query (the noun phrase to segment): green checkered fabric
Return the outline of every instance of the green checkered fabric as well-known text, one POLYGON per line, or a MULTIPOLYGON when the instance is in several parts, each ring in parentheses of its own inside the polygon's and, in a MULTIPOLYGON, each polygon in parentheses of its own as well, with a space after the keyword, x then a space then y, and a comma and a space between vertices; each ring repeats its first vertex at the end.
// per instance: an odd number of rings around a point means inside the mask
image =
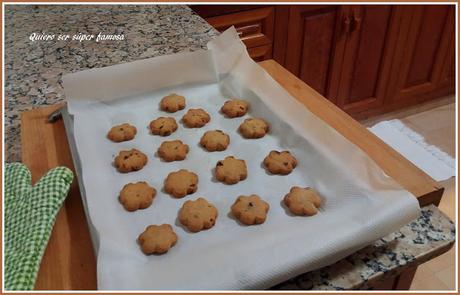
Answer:
POLYGON ((5 269, 5 290, 29 290, 33 289, 41 260, 45 249, 57 214, 69 190, 73 177, 72 171, 64 167, 58 167, 51 170, 35 185, 31 186, 31 174, 27 167, 19 163, 5 164, 4 212, 5 224, 4 240, 5 269))

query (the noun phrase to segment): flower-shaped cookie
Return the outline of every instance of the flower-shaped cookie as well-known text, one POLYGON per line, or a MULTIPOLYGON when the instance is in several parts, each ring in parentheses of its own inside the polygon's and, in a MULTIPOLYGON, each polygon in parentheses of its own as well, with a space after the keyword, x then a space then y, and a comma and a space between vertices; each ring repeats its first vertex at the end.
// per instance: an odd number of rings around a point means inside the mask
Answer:
POLYGON ((265 158, 263 162, 268 171, 274 174, 286 175, 292 172, 292 171, 297 165, 297 161, 295 157, 288 151, 281 151, 283 152, 275 151, 271 151, 267 157, 265 158))
POLYGON ((171 134, 177 130, 178 126, 174 118, 170 117, 160 117, 150 122, 149 126, 152 134, 157 135, 163 136, 167 136, 171 134))
POLYGON ((149 225, 142 234, 139 235, 138 240, 142 250, 146 255, 151 254, 161 254, 165 253, 172 247, 176 244, 177 240, 177 236, 170 224, 163 224, 161 225, 149 225))
POLYGON ((214 226, 218 215, 218 212, 216 208, 206 200, 203 198, 199 198, 194 201, 186 201, 183 205, 179 212, 179 219, 181 223, 185 226, 192 232, 198 232, 202 230, 208 229, 214 226))
POLYGON ((230 138, 227 134, 220 130, 212 130, 214 131, 209 131, 205 132, 203 136, 201 137, 200 144, 202 146, 207 150, 211 152, 216 151, 221 151, 225 150, 228 146, 230 142, 230 138))
POLYGON ((178 140, 175 140, 171 141, 166 141, 161 144, 157 152, 159 157, 161 157, 164 161, 168 162, 175 161, 180 161, 185 159, 189 149, 188 145, 184 144, 182 141, 178 140))
POLYGON ((289 193, 285 195, 284 200, 285 204, 293 214, 298 215, 305 216, 303 215, 311 216, 317 214, 318 209, 321 205, 321 199, 315 191, 311 187, 302 188, 295 186, 291 188, 289 193))
POLYGON ((165 181, 164 188, 167 193, 177 198, 181 198, 189 194, 193 194, 197 189, 198 180, 198 176, 194 173, 184 169, 174 172, 169 173, 165 181))
POLYGON ((269 204, 261 199, 258 195, 253 195, 247 196, 239 196, 231 207, 232 214, 244 224, 247 225, 261 224, 265 222, 267 214, 269 210, 269 204))
POLYGON ((257 118, 251 118, 249 119, 245 119, 241 125, 239 126, 239 130, 243 137, 250 139, 254 139, 263 137, 269 130, 269 126, 265 120, 257 118))
POLYGON ((115 166, 118 170, 120 172, 124 173, 128 172, 137 171, 141 169, 146 165, 148 160, 146 155, 140 151, 135 149, 120 151, 118 155, 114 160, 115 166))
POLYGON ((227 117, 231 118, 240 117, 246 114, 248 110, 249 105, 246 101, 238 99, 232 99, 227 101, 226 101, 222 107, 221 106, 221 110, 227 117))
POLYGON ((160 103, 160 106, 161 110, 172 113, 176 112, 176 111, 184 109, 186 105, 184 97, 173 93, 169 95, 164 97, 163 98, 160 103))
POLYGON ((227 184, 235 184, 242 180, 246 179, 247 175, 247 170, 246 165, 244 160, 234 158, 233 156, 229 156, 222 160, 218 161, 216 165, 215 171, 215 175, 218 180, 227 184))
POLYGON ((202 127, 207 124, 210 120, 211 119, 209 114, 205 111, 203 109, 199 108, 200 109, 189 109, 186 114, 182 117, 182 121, 185 125, 186 126, 190 128, 198 128, 202 127))
POLYGON ((137 131, 136 127, 127 123, 125 123, 112 127, 110 130, 107 135, 108 138, 114 142, 121 142, 131 140, 135 137, 137 131))
POLYGON ((156 194, 156 189, 150 186, 145 182, 143 181, 141 182, 133 183, 129 183, 124 186, 120 193, 119 198, 121 203, 127 211, 135 211, 139 209, 143 209, 147 208, 151 205, 156 194))

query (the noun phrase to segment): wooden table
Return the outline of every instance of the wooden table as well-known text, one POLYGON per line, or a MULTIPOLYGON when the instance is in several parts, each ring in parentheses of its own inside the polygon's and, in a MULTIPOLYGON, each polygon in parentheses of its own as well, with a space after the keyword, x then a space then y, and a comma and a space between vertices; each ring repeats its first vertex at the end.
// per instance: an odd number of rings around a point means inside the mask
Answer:
MULTIPOLYGON (((364 127, 296 77, 272 60, 268 60, 259 64, 292 95, 306 106, 311 111, 368 154, 386 173, 397 181, 407 190, 417 197, 421 206, 432 203, 438 205, 444 190, 435 181, 370 132, 364 127)), ((39 290, 93 290, 97 288, 96 271, 96 261, 76 179, 72 185, 69 195, 59 213, 41 264, 35 288, 39 290)), ((48 116, 63 105, 56 105, 37 109, 23 113, 21 119, 22 158, 31 171, 34 183, 50 169, 57 166, 66 166, 74 170, 64 127, 62 120, 55 123, 47 123, 48 116)))

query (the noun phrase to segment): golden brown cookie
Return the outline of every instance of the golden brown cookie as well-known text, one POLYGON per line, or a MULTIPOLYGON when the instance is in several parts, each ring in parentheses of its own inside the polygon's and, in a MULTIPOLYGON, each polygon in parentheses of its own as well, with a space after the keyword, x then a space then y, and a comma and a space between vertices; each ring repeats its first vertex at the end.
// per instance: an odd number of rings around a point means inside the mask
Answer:
POLYGON ((269 204, 261 199, 258 195, 253 194, 249 196, 239 196, 231 207, 232 214, 244 224, 247 225, 261 224, 265 222, 267 214, 269 210, 269 204))
POLYGON ((139 235, 138 241, 144 254, 148 255, 151 254, 162 254, 168 252, 169 249, 175 245, 178 239, 176 234, 172 229, 171 225, 167 224, 160 225, 150 225, 146 228, 144 232, 139 235))
POLYGON ((227 134, 220 130, 215 130, 213 131, 209 131, 205 132, 203 136, 201 137, 200 144, 202 146, 207 150, 211 152, 214 151, 221 151, 225 150, 228 146, 230 142, 230 138, 227 134))
POLYGON ((203 109, 199 108, 200 109, 189 109, 186 114, 182 117, 182 120, 185 125, 190 128, 198 128, 202 127, 207 124, 210 120, 210 118, 209 114, 205 111, 203 109))
POLYGON ((198 180, 198 176, 194 173, 184 169, 174 172, 169 173, 165 181, 164 188, 167 193, 177 198, 181 198, 189 194, 193 194, 197 189, 198 180))
POLYGON ((132 140, 135 136, 137 132, 137 131, 136 127, 127 123, 117 125, 111 128, 107 135, 107 137, 111 140, 115 142, 120 142, 132 140))
POLYGON ((215 171, 215 175, 218 180, 227 184, 235 184, 242 180, 246 179, 247 175, 247 170, 246 165, 244 160, 234 158, 233 156, 229 156, 222 160, 218 161, 216 165, 215 171))
POLYGON ((184 97, 173 93, 169 95, 164 97, 163 98, 160 103, 160 109, 167 112, 173 113, 179 110, 180 110, 184 109, 186 105, 184 97))
POLYGON ((305 215, 309 216, 314 215, 318 212, 318 209, 321 205, 321 199, 315 191, 311 187, 302 188, 295 186, 291 188, 289 193, 285 195, 284 200, 285 204, 293 214, 298 215, 305 215))
POLYGON ((188 145, 179 140, 175 140, 171 141, 166 141, 161 144, 157 151, 159 157, 163 159, 163 160, 167 162, 176 161, 180 161, 185 159, 189 149, 188 145))
POLYGON ((274 174, 286 175, 292 172, 292 171, 297 165, 297 161, 295 157, 288 151, 281 151, 283 152, 275 151, 271 151, 267 157, 265 158, 263 162, 268 171, 274 174))
POLYGON ((129 150, 125 150, 119 152, 118 156, 116 156, 114 161, 115 165, 119 172, 123 172, 124 173, 128 172, 137 171, 141 169, 146 165, 148 160, 146 155, 140 151, 136 149, 129 150))
POLYGON ((248 110, 249 106, 249 105, 246 101, 238 99, 233 99, 226 101, 222 107, 221 106, 221 110, 227 117, 231 118, 240 117, 246 114, 248 110))
POLYGON ((167 136, 171 134, 177 130, 178 126, 174 118, 170 117, 160 117, 156 119, 152 121, 151 121, 149 126, 151 131, 153 135, 167 136))
POLYGON ((139 209, 143 209, 147 208, 151 205, 156 194, 156 190, 145 182, 141 181, 136 183, 129 183, 124 186, 119 195, 119 201, 124 207, 127 211, 135 211, 139 209))
POLYGON ((269 127, 268 125, 264 120, 256 118, 248 118, 250 119, 245 119, 243 123, 239 126, 239 130, 243 137, 250 139, 254 139, 263 137, 269 131, 269 127))
POLYGON ((186 201, 183 205, 179 212, 179 221, 185 226, 192 232, 197 232, 208 229, 213 227, 216 221, 218 214, 217 209, 205 199, 201 197, 193 201, 186 201))

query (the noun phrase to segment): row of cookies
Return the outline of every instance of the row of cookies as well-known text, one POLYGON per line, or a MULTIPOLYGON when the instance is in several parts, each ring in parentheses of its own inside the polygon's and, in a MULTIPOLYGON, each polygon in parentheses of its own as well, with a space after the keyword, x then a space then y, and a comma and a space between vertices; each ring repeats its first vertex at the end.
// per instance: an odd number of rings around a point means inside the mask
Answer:
MULTIPOLYGON (((216 207, 205 199, 201 197, 195 200, 189 200, 184 203, 178 213, 178 218, 181 224, 186 227, 189 231, 194 233, 212 228, 216 223, 218 216, 218 211, 216 207)), ((139 235, 138 240, 142 251, 146 254, 161 254, 166 252, 177 243, 178 238, 171 225, 166 224, 160 225, 150 225, 139 235)), ((263 200, 257 195, 254 194, 249 196, 239 196, 235 201, 231 207, 231 214, 244 225, 253 225, 265 223, 270 206, 267 202, 263 200)), ((314 190, 308 187, 302 188, 296 186, 291 188, 290 192, 284 196, 283 202, 286 206, 294 215, 307 216, 315 215, 321 205, 321 199, 314 190)))
MULTIPOLYGON (((263 119, 255 118, 248 118, 243 121, 237 130, 242 134, 242 136, 248 139, 254 139, 263 137, 269 131, 269 126, 263 119)), ((175 132, 178 128, 178 125, 176 121, 173 117, 159 117, 159 118, 152 120, 149 125, 150 130, 153 135, 168 136, 175 132)), ((107 137, 114 142, 120 142, 132 140, 137 133, 137 128, 129 123, 124 123, 111 127, 107 135, 107 137)), ((192 128, 196 128, 204 126, 210 119, 209 115, 202 109, 190 109, 184 116, 182 120, 187 127, 192 128)), ((222 130, 214 130, 214 132, 220 132, 228 137, 222 130)), ((207 136, 212 138, 217 135, 212 133, 207 136)))
MULTIPOLYGON (((246 164, 244 160, 235 158, 234 156, 227 156, 226 158, 217 162, 215 168, 215 175, 216 179, 227 184, 235 184, 242 180, 246 179, 248 174, 246 164)), ((263 160, 263 164, 268 171, 273 174, 286 175, 292 172, 297 165, 297 159, 288 151, 276 151, 272 150, 263 160)), ((124 173, 141 170, 147 164, 148 160, 147 156, 142 152, 136 149, 123 150, 115 157, 114 164, 118 171, 124 173)), ((190 148, 179 140, 163 142, 160 146, 157 151, 158 156, 167 162, 184 160, 190 148)), ((214 147, 219 147, 219 144, 214 147)))

